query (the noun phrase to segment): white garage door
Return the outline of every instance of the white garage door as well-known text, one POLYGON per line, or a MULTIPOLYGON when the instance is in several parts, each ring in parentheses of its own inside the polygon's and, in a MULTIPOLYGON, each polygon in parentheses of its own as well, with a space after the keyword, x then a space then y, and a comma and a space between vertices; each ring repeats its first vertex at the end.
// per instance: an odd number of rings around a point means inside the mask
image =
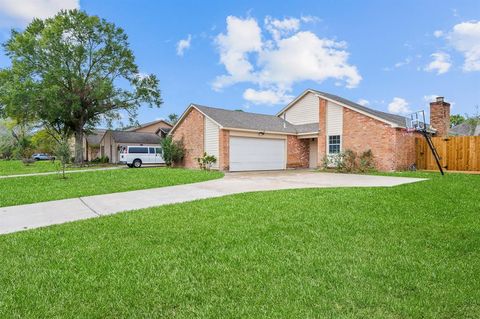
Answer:
POLYGON ((285 169, 285 140, 279 139, 247 138, 249 137, 230 137, 230 171, 270 170, 276 170, 285 169))

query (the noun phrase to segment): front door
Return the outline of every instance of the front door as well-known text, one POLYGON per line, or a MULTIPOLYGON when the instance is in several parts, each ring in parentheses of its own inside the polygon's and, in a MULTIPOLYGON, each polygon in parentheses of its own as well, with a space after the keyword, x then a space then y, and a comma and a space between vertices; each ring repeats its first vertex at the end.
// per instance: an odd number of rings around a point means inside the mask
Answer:
POLYGON ((314 139, 310 141, 309 148, 309 168, 314 169, 316 169, 318 166, 318 148, 317 139, 314 139))

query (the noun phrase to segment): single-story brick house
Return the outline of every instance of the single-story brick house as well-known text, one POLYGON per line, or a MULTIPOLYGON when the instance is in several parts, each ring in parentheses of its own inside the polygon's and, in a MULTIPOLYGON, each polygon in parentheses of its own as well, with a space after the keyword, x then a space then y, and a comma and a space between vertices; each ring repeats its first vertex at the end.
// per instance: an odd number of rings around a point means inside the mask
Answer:
MULTIPOLYGON (((320 167, 325 156, 331 156, 344 150, 349 149, 359 153, 371 149, 374 155, 376 166, 379 170, 389 171, 405 169, 415 162, 415 137, 421 136, 418 132, 407 132, 405 117, 375 110, 358 104, 338 96, 309 88, 287 105, 275 115, 268 115, 214 108, 195 104, 190 105, 170 132, 174 140, 183 140, 186 152, 183 165, 190 168, 198 168, 197 159, 205 153, 215 155, 218 160, 214 168, 229 171, 270 170, 293 168, 315 168, 320 167)), ((430 104, 432 129, 444 135, 448 129, 449 117, 449 105, 442 98, 430 104)))
POLYGON ((171 124, 164 120, 158 120, 121 130, 112 130, 98 129, 94 130, 90 133, 85 135, 84 140, 84 158, 86 161, 90 161, 98 157, 108 156, 110 163, 117 163, 119 159, 119 152, 123 146, 132 145, 158 146, 161 138, 166 136, 172 127, 171 124))

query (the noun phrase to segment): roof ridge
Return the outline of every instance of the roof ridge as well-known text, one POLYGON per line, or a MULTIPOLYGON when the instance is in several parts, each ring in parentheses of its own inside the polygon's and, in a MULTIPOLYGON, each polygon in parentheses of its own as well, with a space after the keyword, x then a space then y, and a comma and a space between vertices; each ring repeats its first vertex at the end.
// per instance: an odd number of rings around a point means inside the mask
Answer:
POLYGON ((239 112, 249 114, 265 116, 269 116, 277 118, 279 118, 278 116, 269 114, 259 113, 246 111, 240 110, 233 110, 224 108, 208 106, 200 104, 194 103, 190 103, 193 105, 199 107, 205 107, 207 108, 220 110, 232 112, 239 112))

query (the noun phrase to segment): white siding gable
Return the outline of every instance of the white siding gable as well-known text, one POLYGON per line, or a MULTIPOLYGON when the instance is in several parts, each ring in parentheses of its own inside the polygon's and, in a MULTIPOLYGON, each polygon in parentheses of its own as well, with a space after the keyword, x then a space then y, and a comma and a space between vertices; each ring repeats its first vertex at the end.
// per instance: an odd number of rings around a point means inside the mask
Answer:
POLYGON ((342 135, 343 127, 343 107, 337 104, 328 101, 327 106, 327 135, 342 135))
POLYGON ((204 151, 209 155, 213 155, 217 158, 217 162, 211 166, 214 168, 218 168, 219 152, 219 129, 218 125, 209 118, 205 116, 204 131, 204 146, 205 144, 204 151))
POLYGON ((285 120, 295 125, 313 123, 319 123, 319 100, 317 96, 310 92, 309 92, 286 111, 280 115, 283 118, 285 115, 285 120))

